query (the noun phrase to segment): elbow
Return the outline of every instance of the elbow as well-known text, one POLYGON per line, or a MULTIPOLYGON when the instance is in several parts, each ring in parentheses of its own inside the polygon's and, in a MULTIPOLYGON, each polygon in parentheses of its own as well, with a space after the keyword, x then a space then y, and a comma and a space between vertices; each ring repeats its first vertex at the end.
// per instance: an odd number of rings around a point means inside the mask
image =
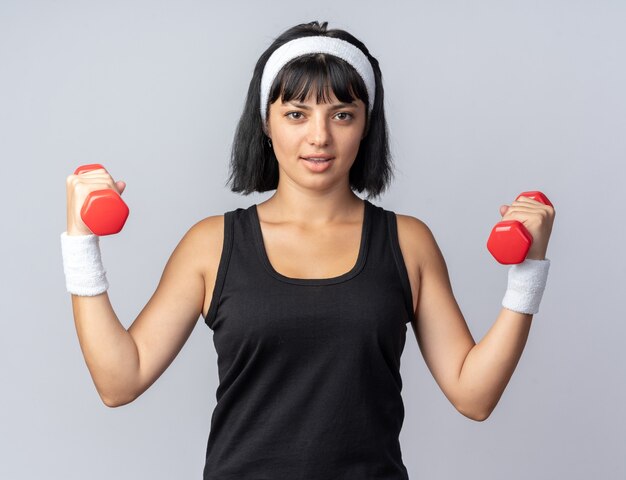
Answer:
POLYGON ((472 416, 467 418, 469 418, 477 422, 482 422, 486 420, 490 415, 492 411, 485 411, 487 412, 482 412, 476 413, 472 416))
POLYGON ((476 391, 470 390, 470 394, 464 393, 452 397, 451 401, 457 411, 467 418, 478 422, 482 422, 489 418, 498 403, 499 399, 489 396, 483 394, 479 395, 476 391))
POLYGON ((467 418, 468 418, 477 422, 482 422, 486 420, 490 416, 494 409, 493 407, 481 408, 474 406, 473 407, 457 405, 456 407, 457 411, 467 418))
POLYGON ((106 407, 114 408, 126 405, 137 399, 143 391, 136 388, 136 382, 126 380, 128 381, 103 384, 104 383, 95 384, 96 388, 101 400, 106 407))
POLYGON ((111 408, 115 408, 123 406, 128 404, 135 400, 136 396, 107 395, 105 395, 99 392, 101 400, 107 407, 111 408))

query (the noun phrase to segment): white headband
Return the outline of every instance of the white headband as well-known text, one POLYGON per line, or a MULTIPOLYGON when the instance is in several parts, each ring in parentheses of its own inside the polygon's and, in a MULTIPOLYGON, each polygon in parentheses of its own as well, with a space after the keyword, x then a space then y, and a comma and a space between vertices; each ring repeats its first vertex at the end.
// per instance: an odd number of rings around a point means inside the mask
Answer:
POLYGON ((375 78, 373 69, 368 58, 360 49, 348 42, 337 38, 321 36, 309 36, 295 39, 284 44, 274 51, 266 63, 262 76, 260 92, 260 110, 263 124, 265 124, 266 108, 270 89, 278 73, 290 60, 303 55, 313 53, 324 53, 333 55, 342 59, 350 64, 362 78, 365 84, 369 96, 368 114, 372 112, 375 95, 375 78))

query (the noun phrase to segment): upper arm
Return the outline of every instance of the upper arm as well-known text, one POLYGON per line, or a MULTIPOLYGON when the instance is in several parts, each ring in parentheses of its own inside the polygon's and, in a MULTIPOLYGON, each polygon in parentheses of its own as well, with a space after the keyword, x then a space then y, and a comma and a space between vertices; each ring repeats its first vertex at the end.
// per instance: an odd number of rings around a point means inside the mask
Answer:
POLYGON ((175 358, 190 335, 202 311, 205 294, 205 273, 210 263, 208 250, 218 225, 223 221, 221 215, 202 220, 188 230, 174 250, 166 264, 155 292, 128 330, 137 345, 139 360, 139 376, 136 387, 135 398, 140 395, 155 382, 175 358))
POLYGON ((414 259, 412 263, 419 284, 414 318, 411 323, 420 349, 426 364, 440 388, 453 405, 459 408, 461 398, 458 391, 460 373, 465 359, 470 350, 475 344, 462 313, 454 297, 445 260, 431 230, 421 221, 411 216, 401 216, 402 220, 398 221, 398 228, 402 229, 403 249, 409 252, 408 257, 414 259))

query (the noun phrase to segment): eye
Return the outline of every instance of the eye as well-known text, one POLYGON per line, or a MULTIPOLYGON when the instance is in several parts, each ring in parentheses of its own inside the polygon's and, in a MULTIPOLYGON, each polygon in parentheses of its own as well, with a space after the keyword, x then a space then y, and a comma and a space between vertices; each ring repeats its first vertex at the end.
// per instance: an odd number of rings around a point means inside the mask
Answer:
POLYGON ((286 113, 286 116, 295 120, 301 119, 302 117, 302 113, 300 112, 294 111, 286 113), (293 116, 294 115, 296 116, 293 116))
POLYGON ((338 118, 341 120, 345 120, 352 119, 354 115, 348 112, 339 112, 338 111, 337 116, 345 116, 342 118, 338 118))

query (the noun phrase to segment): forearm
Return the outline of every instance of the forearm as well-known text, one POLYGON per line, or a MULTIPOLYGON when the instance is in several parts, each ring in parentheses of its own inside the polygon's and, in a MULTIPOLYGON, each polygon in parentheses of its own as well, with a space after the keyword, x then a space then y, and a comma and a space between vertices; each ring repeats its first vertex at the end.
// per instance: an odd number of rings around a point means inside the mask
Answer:
POLYGON ((486 419, 496 406, 514 371, 521 356, 527 340, 533 315, 520 313, 508 309, 502 308, 495 322, 482 339, 468 353, 463 364, 459 378, 459 396, 462 400, 462 410, 469 413, 473 418, 486 419))
POLYGON ((72 302, 75 325, 83 355, 97 390, 104 403, 110 406, 118 406, 133 401, 139 373, 139 357, 136 345, 131 335, 120 322, 111 305, 107 292, 105 292, 95 296, 82 296, 72 295, 72 302))

